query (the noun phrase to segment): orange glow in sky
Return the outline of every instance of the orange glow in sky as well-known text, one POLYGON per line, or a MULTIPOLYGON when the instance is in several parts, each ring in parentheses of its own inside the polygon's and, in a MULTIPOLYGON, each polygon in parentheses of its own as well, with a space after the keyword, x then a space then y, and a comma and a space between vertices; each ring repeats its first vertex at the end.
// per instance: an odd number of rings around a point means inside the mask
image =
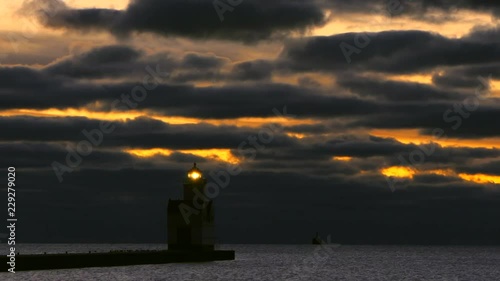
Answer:
POLYGON ((449 169, 436 169, 438 170, 433 170, 425 171, 425 173, 436 174, 436 175, 447 176, 457 176, 455 172, 453 170, 449 169))
MULTIPOLYGON (((213 125, 235 125, 245 127, 257 128, 270 123, 285 124, 288 126, 314 124, 319 121, 311 119, 288 119, 277 117, 246 117, 231 119, 203 119, 178 116, 169 116, 159 115, 145 111, 130 110, 125 112, 97 112, 84 109, 79 109, 72 108, 68 109, 46 109, 42 110, 30 109, 17 109, 0 111, 0 116, 19 116, 26 115, 40 117, 84 117, 92 119, 97 119, 107 121, 124 121, 127 119, 132 119, 143 116, 165 122, 171 124, 192 124, 205 123, 213 125)), ((299 133, 294 137, 300 137, 299 133)))
POLYGON ((307 136, 305 134, 297 133, 292 133, 288 132, 290 133, 286 133, 289 137, 301 139, 307 136))
MULTIPOLYGON (((433 32, 438 32, 443 35, 453 38, 461 37, 469 33, 471 29, 475 27, 480 22, 484 24, 495 24, 495 20, 489 13, 482 13, 463 10, 464 11, 453 11, 453 17, 461 21, 456 20, 441 22, 425 22, 405 17, 386 17, 383 11, 374 11, 369 15, 358 16, 354 15, 336 15, 334 11, 331 20, 324 26, 315 28, 312 33, 318 36, 328 36, 341 33, 356 32, 378 32, 390 30, 423 30, 433 32)), ((435 12, 435 17, 444 19, 447 16, 449 16, 449 12, 435 12)), ((433 11, 426 11, 426 15, 430 16, 433 11)), ((405 1, 399 1, 402 3, 405 1)))
POLYGON ((481 184, 500 184, 500 176, 489 175, 483 174, 471 174, 461 173, 457 175, 463 179, 467 181, 470 181, 475 182, 481 184))
POLYGON ((444 137, 438 139, 431 136, 420 135, 418 129, 400 129, 394 130, 380 129, 370 130, 369 134, 380 137, 389 138, 393 138, 402 143, 408 144, 412 143, 417 145, 424 144, 428 144, 429 142, 433 142, 438 144, 444 147, 458 147, 481 148, 500 148, 500 138, 467 139, 446 138, 444 137))
POLYGON ((429 85, 433 84, 432 79, 433 74, 411 74, 407 75, 389 75, 385 78, 392 80, 403 82, 409 82, 425 84, 429 85))
POLYGON ((458 174, 454 171, 450 169, 442 169, 423 171, 417 171, 411 168, 402 166, 395 166, 391 167, 385 168, 381 170, 382 174, 387 177, 408 178, 413 179, 414 175, 421 174, 433 174, 452 177, 457 177, 463 180, 477 183, 482 184, 500 184, 500 176, 481 174, 472 174, 460 173, 458 174))
POLYGON ((388 177, 405 178, 413 178, 416 172, 412 169, 407 167, 401 166, 394 166, 386 168, 385 168, 381 170, 381 172, 384 176, 388 177))
POLYGON ((348 156, 335 156, 331 159, 338 161, 348 161, 352 160, 352 157, 348 156))
POLYGON ((138 157, 145 158, 153 157, 159 155, 166 156, 170 156, 173 152, 178 152, 186 154, 190 154, 209 159, 217 161, 221 161, 229 163, 234 164, 240 163, 240 159, 232 154, 230 149, 205 149, 183 150, 174 150, 159 148, 154 148, 152 149, 128 149, 124 151, 128 153, 138 157))

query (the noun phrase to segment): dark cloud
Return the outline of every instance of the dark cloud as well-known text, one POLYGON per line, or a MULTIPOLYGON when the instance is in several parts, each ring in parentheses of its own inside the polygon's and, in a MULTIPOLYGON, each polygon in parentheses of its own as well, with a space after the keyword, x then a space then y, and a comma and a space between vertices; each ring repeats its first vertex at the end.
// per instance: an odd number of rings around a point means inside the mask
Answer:
POLYGON ((268 61, 262 60, 258 60, 254 61, 250 61, 235 64, 231 72, 233 79, 240 80, 258 80, 269 79, 271 78, 274 67, 273 63, 268 61))
POLYGON ((481 87, 490 89, 490 80, 493 79, 497 80, 500 79, 500 66, 498 62, 489 63, 452 67, 447 69, 441 73, 437 73, 433 75, 433 83, 441 87, 464 88, 476 89, 481 87))
POLYGON ((215 7, 214 1, 204 0, 189 1, 173 0, 166 1, 154 0, 143 0, 139 1, 131 1, 126 10, 92 9, 74 9, 67 7, 60 8, 50 16, 46 16, 43 20, 46 26, 57 28, 64 28, 80 30, 90 30, 94 29, 111 31, 119 36, 123 36, 132 32, 152 32, 166 36, 178 36, 205 39, 209 38, 250 42, 266 39, 275 36, 282 36, 293 31, 301 31, 311 27, 323 24, 325 19, 322 9, 315 2, 307 1, 266 1, 262 0, 244 1, 224 13, 224 22, 220 19, 215 7))
POLYGON ((499 160, 495 160, 493 161, 489 161, 484 163, 473 165, 459 165, 457 168, 458 171, 471 174, 478 174, 483 173, 481 174, 495 175, 500 176, 500 162, 499 160))
POLYGON ((497 17, 500 16, 500 6, 497 1, 451 0, 393 0, 371 1, 369 4, 362 0, 347 1, 337 0, 327 0, 322 2, 325 8, 331 9, 335 13, 343 15, 353 15, 351 14, 366 15, 373 14, 380 15, 384 15, 388 17, 395 17, 402 16, 424 21, 438 23, 454 19, 454 13, 460 10, 467 10, 477 12, 489 13, 497 17), (436 16, 434 12, 442 12, 436 16))
MULTIPOLYGON (((99 139, 98 134, 102 135, 102 142, 99 146, 107 147, 138 148, 198 149, 223 148, 235 149, 250 136, 258 134, 259 129, 239 128, 235 126, 216 126, 202 123, 198 124, 173 125, 147 118, 137 118, 133 120, 111 122, 105 127, 114 128, 112 132, 104 134, 95 132, 101 128, 101 122, 109 122, 92 119, 82 118, 44 118, 28 116, 24 117, 18 117, 0 118, 1 127, 7 127, 11 129, 0 137, 1 141, 17 141, 78 142, 82 140, 89 140, 89 135, 93 139, 99 139)), ((294 140, 276 131, 272 142, 268 147, 278 147, 294 144, 294 140)))
POLYGON ((370 136, 368 139, 359 138, 355 136, 343 136, 340 138, 328 141, 325 145, 325 148, 339 156, 348 155, 356 157, 367 157, 379 155, 394 155, 403 151, 412 149, 409 147, 392 139, 387 139, 370 136))
MULTIPOLYGON (((153 110, 170 115, 214 118, 253 117, 275 116, 273 109, 281 110, 285 106, 301 117, 313 116, 352 115, 358 113, 368 113, 377 111, 377 105, 370 102, 351 97, 337 97, 320 94, 315 90, 283 84, 269 83, 261 83, 258 88, 247 84, 235 84, 217 87, 196 87, 188 85, 162 84, 147 93, 147 97, 141 103, 134 103, 137 108, 153 110)), ((61 108, 89 106, 99 101, 100 106, 93 106, 93 110, 102 110, 106 111, 117 110, 127 111, 131 108, 121 104, 121 109, 112 106, 114 100, 122 100, 121 94, 130 95, 134 88, 142 85, 142 81, 136 84, 132 83, 118 83, 103 85, 82 82, 78 83, 64 78, 54 78, 45 73, 27 68, 1 68, 0 72, 5 74, 0 80, 5 79, 5 84, 0 84, 0 91, 4 98, 0 102, 0 108, 61 108), (26 79, 24 84, 22 79, 26 79)), ((151 75, 146 70, 143 75, 151 75)), ((162 67, 158 68, 163 71, 162 67)))
POLYGON ((16 91, 18 96, 23 95, 24 91, 32 91, 36 89, 43 91, 47 91, 54 87, 61 87, 64 81, 34 69, 23 67, 15 66, 17 67, 0 67, 0 89, 5 92, 16 91))
MULTIPOLYGON (((39 172, 45 170, 52 170, 51 164, 55 161, 65 164, 66 157, 70 151, 75 151, 75 145, 68 143, 57 144, 51 143, 16 141, 18 142, 0 143, 0 152, 2 155, 0 162, 1 167, 6 167, 10 166, 39 172), (71 149, 68 150, 68 145, 71 149)), ((120 165, 130 166, 139 162, 130 155, 119 151, 110 151, 100 150, 96 147, 85 159, 80 168, 98 167, 102 169, 113 169, 120 163, 120 165)), ((54 184, 58 182, 54 173, 47 181, 54 184)))
POLYGON ((112 27, 117 19, 123 12, 111 9, 92 8, 77 10, 72 9, 66 5, 66 3, 61 0, 26 0, 18 11, 19 14, 29 16, 36 16, 45 26, 56 28, 83 28, 86 30, 97 30, 105 28, 112 28, 112 27))
MULTIPOLYGON (((462 93, 441 90, 425 84, 392 81, 384 80, 382 77, 377 79, 368 77, 364 77, 353 75, 342 75, 337 77, 337 84, 344 88, 348 89, 354 93, 360 95, 375 98, 380 98, 392 101, 418 101, 422 102, 427 101, 450 100, 463 100, 466 96, 462 93)), ((474 82, 476 87, 478 83, 477 80, 474 82)))
POLYGON ((484 25, 478 25, 472 29, 472 32, 468 35, 466 37, 468 40, 480 42, 500 42, 500 26, 498 25, 494 26, 484 25))
POLYGON ((229 60, 213 55, 208 55, 193 53, 189 53, 185 55, 180 64, 182 67, 187 69, 204 70, 215 68, 219 68, 226 64, 229 60))
MULTIPOLYGON (((449 122, 447 126, 443 126, 442 128, 448 137, 456 137, 463 138, 480 139, 486 137, 495 137, 500 135, 498 129, 500 125, 500 121, 499 117, 500 113, 498 110, 492 108, 482 107, 475 111, 466 113, 467 118, 461 118, 460 123, 454 113, 447 116, 450 118, 454 118, 453 122, 449 122)), ((432 134, 432 128, 427 128, 422 130, 422 134, 432 134)))
POLYGON ((478 79, 476 78, 472 78, 460 76, 456 76, 451 74, 445 73, 447 74, 441 75, 437 74, 433 75, 432 81, 435 85, 446 88, 476 88, 478 85, 478 79))
POLYGON ((327 37, 311 37, 287 41, 281 56, 280 65, 285 68, 289 68, 299 71, 343 71, 347 66, 352 71, 373 71, 399 74, 429 71, 437 67, 462 65, 494 62, 500 60, 500 44, 490 41, 479 42, 468 39, 452 39, 444 37, 438 34, 421 31, 384 31, 377 33, 350 33, 334 35, 327 37), (344 54, 348 54, 351 64, 344 54))
POLYGON ((441 0, 437 1, 429 0, 422 0, 416 2, 424 8, 435 8, 440 9, 446 11, 457 8, 458 9, 466 9, 474 11, 484 12, 493 14, 497 17, 500 16, 500 2, 492 0, 488 1, 461 0, 457 1, 449 0, 441 0))
POLYGON ((170 76, 161 77, 163 81, 184 82, 191 82, 199 80, 207 80, 216 77, 219 79, 228 79, 227 74, 220 74, 220 69, 230 62, 228 59, 209 54, 194 53, 190 52, 178 58, 169 53, 163 52, 150 54, 146 54, 142 51, 125 45, 110 45, 94 48, 85 52, 57 60, 44 67, 42 71, 53 76, 64 76, 76 79, 126 78, 137 80, 142 82, 145 75, 149 73, 147 67, 154 69, 157 65, 161 67, 162 72, 167 72, 170 76))
POLYGON ((358 118, 354 121, 348 121, 345 128, 365 128, 408 129, 414 129, 418 128, 422 134, 427 135, 432 139, 436 129, 443 132, 439 137, 443 139, 452 137, 457 138, 464 138, 477 139, 487 137, 496 137, 500 133, 495 129, 498 125, 497 122, 500 112, 497 105, 497 100, 491 101, 494 106, 488 104, 472 97, 465 102, 461 101, 442 106, 430 104, 426 106, 406 105, 400 105, 399 109, 395 107, 391 110, 386 112, 381 112, 369 116, 358 118), (477 102, 474 107, 475 110, 469 110, 474 103, 477 102))
MULTIPOLYGON (((88 52, 58 61, 45 67, 43 71, 55 75, 59 75, 80 78, 99 78, 121 76, 126 74, 131 75, 134 71, 137 72, 140 65, 138 59, 141 55, 141 53, 129 47, 116 45, 117 46, 106 46, 94 49, 88 52)), ((144 71, 144 66, 139 69, 139 71, 144 71)))
POLYGON ((352 78, 339 78, 339 83, 349 88, 360 97, 349 95, 337 89, 332 95, 325 89, 270 83, 262 83, 258 86, 249 84, 234 84, 216 87, 196 87, 189 85, 161 84, 155 89, 147 92, 146 98, 141 102, 133 102, 131 106, 125 106, 123 100, 124 94, 129 96, 134 88, 142 85, 142 83, 117 83, 104 85, 81 82, 77 83, 68 78, 61 77, 55 78, 47 73, 28 68, 17 67, 0 69, 4 83, 0 85, 0 92, 3 96, 0 107, 4 109, 30 108, 37 109, 80 107, 103 111, 126 111, 131 109, 152 110, 159 114, 204 118, 270 117, 276 116, 273 109, 280 111, 286 106, 289 113, 298 118, 351 118, 341 128, 421 128, 426 134, 436 127, 445 129, 448 136, 463 136, 467 137, 496 136, 498 132, 492 129, 499 112, 498 101, 493 98, 480 102, 477 109, 458 120, 457 104, 463 109, 466 103, 464 97, 480 100, 475 95, 475 90, 457 93, 444 91, 413 83, 385 82, 352 78), (460 126, 460 130, 455 130, 455 126, 460 126))
POLYGON ((307 124, 301 125, 287 126, 285 127, 287 131, 295 133, 310 133, 317 134, 326 133, 334 130, 335 128, 328 125, 330 124, 320 123, 321 124, 316 123, 318 124, 313 124, 311 125, 307 124))
POLYGON ((63 28, 91 30, 96 30, 113 28, 117 19, 122 15, 122 12, 117 10, 92 8, 93 9, 82 9, 78 10, 66 9, 58 11, 54 16, 41 15, 46 17, 41 19, 46 26, 56 28, 63 28))

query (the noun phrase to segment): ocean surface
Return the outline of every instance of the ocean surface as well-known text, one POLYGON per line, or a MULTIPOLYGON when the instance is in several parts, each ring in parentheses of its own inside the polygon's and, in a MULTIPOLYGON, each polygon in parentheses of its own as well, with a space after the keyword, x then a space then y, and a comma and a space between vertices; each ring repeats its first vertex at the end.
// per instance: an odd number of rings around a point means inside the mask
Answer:
MULTIPOLYGON (((0 280, 33 280, 37 281, 54 280, 60 281, 95 280, 113 281, 152 280, 166 280, 170 281, 191 280, 215 281, 220 280, 236 281, 241 280, 316 280, 320 281, 335 280, 463 280, 500 280, 500 247, 475 247, 465 246, 461 247, 435 246, 431 247, 413 246, 375 246, 297 245, 222 245, 217 249, 232 249, 236 251, 236 260, 214 262, 131 266, 117 267, 56 270, 10 273, 0 273, 0 280)), ((17 247, 22 254, 35 253, 94 252, 106 252, 110 250, 165 249, 165 245, 153 244, 24 244, 17 247)))

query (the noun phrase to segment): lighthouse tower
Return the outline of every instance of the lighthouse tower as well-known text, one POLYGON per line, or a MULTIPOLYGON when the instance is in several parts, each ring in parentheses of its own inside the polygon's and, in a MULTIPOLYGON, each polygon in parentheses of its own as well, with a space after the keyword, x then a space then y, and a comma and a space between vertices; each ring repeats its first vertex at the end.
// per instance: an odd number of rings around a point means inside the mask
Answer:
POLYGON ((214 210, 213 201, 206 196, 205 186, 207 182, 202 173, 196 166, 195 162, 193 166, 186 174, 183 186, 183 200, 169 200, 168 205, 168 250, 197 251, 206 251, 214 250, 214 210))

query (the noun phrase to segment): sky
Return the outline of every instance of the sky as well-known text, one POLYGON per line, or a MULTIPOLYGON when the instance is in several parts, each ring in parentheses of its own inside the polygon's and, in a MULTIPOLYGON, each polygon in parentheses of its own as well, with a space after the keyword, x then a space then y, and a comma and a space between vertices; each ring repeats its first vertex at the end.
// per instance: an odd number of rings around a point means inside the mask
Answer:
POLYGON ((96 1, 29 0, 11 2, 0 7, 0 143, 1 167, 16 167, 18 239, 26 242, 69 243, 92 242, 165 242, 167 200, 181 198, 183 178, 194 162, 218 188, 213 193, 216 209, 217 238, 220 243, 308 243, 314 234, 331 235, 333 242, 352 244, 499 244, 500 240, 500 28, 500 5, 497 1, 397 0, 371 1, 311 0, 232 0, 130 0, 96 1))

